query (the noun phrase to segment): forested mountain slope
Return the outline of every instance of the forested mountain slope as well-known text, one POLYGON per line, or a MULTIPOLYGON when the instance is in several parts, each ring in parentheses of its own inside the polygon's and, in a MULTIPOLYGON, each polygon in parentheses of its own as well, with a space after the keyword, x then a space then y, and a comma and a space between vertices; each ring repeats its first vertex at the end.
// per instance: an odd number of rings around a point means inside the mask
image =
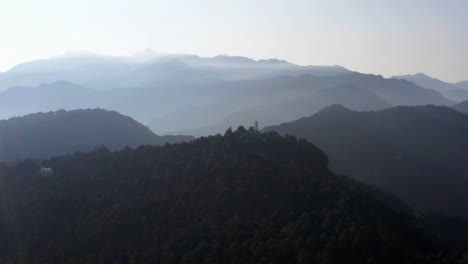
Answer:
POLYGON ((420 209, 468 217, 468 196, 465 189, 468 184, 467 162, 468 154, 468 116, 446 107, 429 106, 407 107, 398 107, 379 111, 357 112, 336 105, 327 108, 312 116, 266 128, 267 131, 273 130, 283 134, 288 134, 307 139, 321 148, 330 158, 332 170, 355 178, 361 181, 388 189, 410 204, 420 209))
POLYGON ((435 234, 428 234, 416 224, 420 219, 391 208, 400 208, 397 201, 377 190, 333 174, 327 168, 327 157, 314 145, 291 137, 283 138, 274 133, 262 134, 241 128, 234 132, 228 130, 225 135, 198 139, 192 142, 157 147, 145 146, 113 153, 105 149, 98 149, 88 154, 78 153, 45 161, 41 164, 27 161, 13 167, 1 166, 0 183, 1 199, 0 258, 10 263, 196 263, 383 263, 456 263, 462 261, 463 251, 448 248, 437 239, 435 234), (42 176, 37 172, 40 165, 54 168, 54 175, 42 176))

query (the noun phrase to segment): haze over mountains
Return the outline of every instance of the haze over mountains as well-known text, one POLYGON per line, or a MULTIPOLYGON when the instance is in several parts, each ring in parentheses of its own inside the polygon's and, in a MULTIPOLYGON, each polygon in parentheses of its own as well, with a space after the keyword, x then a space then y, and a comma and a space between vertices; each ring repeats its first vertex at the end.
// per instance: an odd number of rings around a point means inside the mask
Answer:
POLYGON ((15 66, 6 72, 0 74, 0 90, 16 85, 25 86, 36 86, 40 84, 61 80, 75 83, 89 88, 100 89, 125 88, 131 87, 184 82, 191 85, 199 83, 208 83, 221 80, 259 79, 282 75, 309 73, 320 75, 333 75, 349 72, 342 67, 336 66, 327 67, 323 66, 300 66, 274 59, 256 61, 245 57, 220 55, 212 58, 204 58, 194 55, 166 55, 162 54, 154 55, 155 52, 147 50, 143 53, 130 56, 106 56, 89 53, 73 53, 48 59, 26 62, 15 66))
POLYGON ((421 73, 419 73, 412 75, 406 75, 394 76, 391 78, 402 79, 407 80, 416 84, 420 86, 438 91, 448 98, 457 101, 462 101, 468 99, 468 84, 467 86, 468 81, 466 81, 455 83, 448 83, 421 73))
POLYGON ((0 121, 0 161, 16 161, 30 158, 43 159, 58 155, 70 154, 77 151, 89 151, 95 148, 103 146, 113 150, 119 150, 127 146, 132 147, 143 145, 158 145, 191 140, 191 136, 157 136, 146 127, 140 124, 131 118, 115 112, 98 109, 90 109, 86 110, 62 111, 32 114, 0 121))
POLYGON ((463 101, 451 107, 454 109, 458 111, 463 113, 468 114, 468 100, 464 100, 466 101, 463 101))
POLYGON ((424 88, 409 82, 353 72, 339 66, 300 66, 276 59, 256 61, 245 57, 223 56, 204 58, 193 55, 181 55, 161 54, 148 51, 139 55, 124 57, 113 57, 90 54, 77 54, 56 57, 46 60, 27 62, 13 67, 10 71, 0 74, 0 88, 7 89, 0 93, 0 118, 6 118, 42 111, 55 111, 60 109, 103 108, 116 111, 128 115, 149 126, 157 133, 193 131, 194 135, 203 135, 207 132, 222 132, 227 125, 252 125, 252 117, 257 117, 262 125, 270 125, 295 119, 312 114, 321 108, 334 103, 339 103, 356 110, 375 110, 398 105, 451 105, 456 103, 433 90, 424 88), (304 106, 294 110, 281 110, 297 102, 304 106), (273 109, 271 114, 261 112, 269 108, 273 109), (316 100, 307 103, 304 97, 316 100), (364 104, 364 98, 370 102, 364 104))
POLYGON ((384 1, 308 0, 286 1, 87 0, 77 1, 43 0, 7 0, 0 5, 0 264, 468 264, 468 35, 468 1, 384 1))
POLYGON ((467 89, 468 91, 468 81, 464 81, 456 83, 456 86, 462 89, 467 89))
MULTIPOLYGON (((234 96, 228 97, 222 107, 212 106, 211 111, 218 115, 225 110, 225 117, 203 128, 203 122, 198 123, 201 128, 193 130, 171 131, 179 133, 186 133, 198 136, 219 133, 226 127, 236 127, 240 125, 249 126, 256 120, 264 126, 277 124, 313 114, 322 108, 337 103, 342 104, 355 110, 377 110, 398 105, 423 105, 427 104, 442 105, 451 105, 453 102, 445 98, 437 91, 422 88, 412 83, 400 80, 386 79, 380 76, 353 73, 351 74, 328 77, 320 77, 308 75, 270 80, 266 80, 265 89, 261 89, 261 93, 253 92, 247 93, 237 100, 234 96), (231 102, 236 102, 233 107, 229 108, 231 102), (273 99, 268 100, 264 99, 274 97, 273 99)), ((253 87, 248 91, 256 91, 254 87, 258 87, 258 81, 246 85, 245 81, 232 87, 253 87)), ((158 125, 162 120, 164 125, 164 118, 150 122, 150 127, 157 131, 158 125)), ((169 119, 180 120, 185 116, 172 114, 169 119)), ((192 113, 197 111, 192 109, 192 113)), ((206 106, 203 110, 207 111, 206 106)))
POLYGON ((299 66, 277 59, 261 60, 225 55, 208 58, 191 55, 160 54, 149 50, 133 56, 113 57, 82 53, 23 63, 0 75, 0 137, 0 263, 362 263, 465 263, 468 258, 468 197, 466 193, 468 152, 468 101, 462 101, 466 83, 449 84, 422 74, 386 78, 352 71, 339 66, 299 66), (43 167, 51 169, 51 175, 40 174, 43 167), (264 130, 252 127, 257 121, 264 130))

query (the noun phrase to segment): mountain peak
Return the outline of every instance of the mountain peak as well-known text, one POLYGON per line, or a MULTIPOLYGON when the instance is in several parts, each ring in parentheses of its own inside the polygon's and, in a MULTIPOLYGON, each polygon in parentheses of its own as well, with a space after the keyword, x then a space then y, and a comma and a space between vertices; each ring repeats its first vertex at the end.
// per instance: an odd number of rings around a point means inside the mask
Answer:
POLYGON ((423 73, 419 73, 412 75, 417 78, 428 78, 433 79, 433 78, 423 73))
POLYGON ((326 107, 319 111, 319 113, 330 112, 348 112, 353 111, 340 104, 334 104, 327 107, 326 107))
POLYGON ((233 63, 246 63, 255 62, 254 60, 246 57, 238 56, 234 56, 226 55, 222 54, 222 55, 215 56, 213 59, 216 61, 219 61, 233 63))
POLYGON ((275 64, 285 64, 289 63, 285 60, 275 59, 261 59, 257 61, 258 63, 275 64))
POLYGON ((402 75, 398 75, 392 76, 392 78, 399 79, 404 79, 408 80, 415 79, 436 79, 432 77, 420 72, 421 73, 412 74, 402 75))

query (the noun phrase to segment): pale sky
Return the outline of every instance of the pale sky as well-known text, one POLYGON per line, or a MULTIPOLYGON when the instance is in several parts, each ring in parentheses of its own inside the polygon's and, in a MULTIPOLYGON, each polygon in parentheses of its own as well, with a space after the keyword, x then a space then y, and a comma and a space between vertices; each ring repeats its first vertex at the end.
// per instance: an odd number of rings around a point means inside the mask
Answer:
POLYGON ((256 59, 265 58, 277 58, 303 65, 341 65, 356 71, 379 74, 386 76, 422 72, 446 81, 468 80, 468 1, 462 0, 319 0, 195 0, 191 1, 171 0, 164 1, 148 0, 0 0, 0 71, 4 71, 20 62, 58 55, 66 51, 87 51, 109 55, 128 55, 148 48, 169 53, 189 53, 204 56, 214 56, 219 54, 240 55, 256 59))

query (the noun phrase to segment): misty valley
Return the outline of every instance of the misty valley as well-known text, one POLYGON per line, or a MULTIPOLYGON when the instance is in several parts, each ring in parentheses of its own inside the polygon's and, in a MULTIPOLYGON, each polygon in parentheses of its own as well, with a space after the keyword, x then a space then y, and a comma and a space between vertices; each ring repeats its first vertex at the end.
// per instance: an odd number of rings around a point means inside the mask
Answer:
POLYGON ((468 87, 457 83, 446 83, 422 74, 388 77, 351 71, 341 66, 300 66, 276 59, 256 60, 243 57, 220 56, 208 58, 191 55, 149 55, 147 50, 136 62, 133 57, 113 57, 90 54, 70 55, 23 63, 0 75, 0 161, 0 263, 466 263, 468 259, 468 169, 468 91, 468 87))
POLYGON ((468 264, 468 0, 138 0, 1 0, 0 5, 0 264, 468 264))

